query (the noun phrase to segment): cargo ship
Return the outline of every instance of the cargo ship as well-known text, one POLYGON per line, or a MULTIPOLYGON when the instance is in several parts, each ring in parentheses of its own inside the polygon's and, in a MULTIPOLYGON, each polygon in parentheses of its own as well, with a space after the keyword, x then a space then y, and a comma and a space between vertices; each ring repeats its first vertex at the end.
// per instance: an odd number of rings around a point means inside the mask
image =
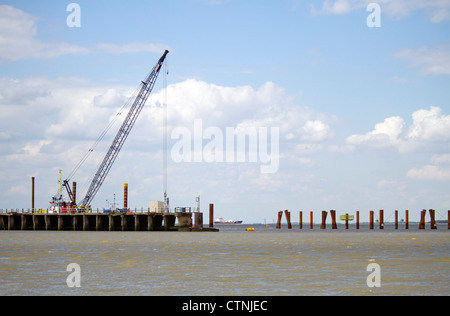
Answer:
POLYGON ((241 220, 236 220, 238 221, 232 220, 225 221, 222 217, 218 217, 214 222, 215 225, 238 225, 242 224, 243 221, 241 220))

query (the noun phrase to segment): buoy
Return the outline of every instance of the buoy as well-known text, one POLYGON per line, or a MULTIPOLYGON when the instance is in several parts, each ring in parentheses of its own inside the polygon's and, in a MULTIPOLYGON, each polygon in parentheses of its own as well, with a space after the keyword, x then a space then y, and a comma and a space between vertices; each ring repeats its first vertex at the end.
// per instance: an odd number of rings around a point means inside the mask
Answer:
POLYGON ((269 228, 270 226, 271 225, 266 225, 266 228, 269 228))
POLYGON ((247 226, 246 231, 253 231, 256 230, 252 227, 248 227, 247 226))

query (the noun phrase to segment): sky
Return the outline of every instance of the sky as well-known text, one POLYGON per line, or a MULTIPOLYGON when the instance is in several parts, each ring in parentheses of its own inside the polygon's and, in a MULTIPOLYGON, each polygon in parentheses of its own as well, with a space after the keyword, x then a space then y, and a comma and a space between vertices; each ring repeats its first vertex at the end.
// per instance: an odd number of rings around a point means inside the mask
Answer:
POLYGON ((195 198, 200 195, 202 211, 208 214, 208 204, 215 204, 215 215, 251 223, 275 220, 279 210, 290 210, 292 221, 298 221, 298 212, 315 211, 315 222, 320 222, 321 210, 336 210, 338 215, 360 211, 362 221, 368 221, 370 210, 384 209, 385 221, 393 221, 393 210, 410 211, 410 220, 418 220, 421 209, 436 209, 438 219, 446 219, 450 199, 450 1, 386 0, 269 0, 73 1, 0 0, 0 209, 31 208, 31 176, 36 178, 36 208, 47 208, 52 196, 58 192, 59 169, 65 180, 114 117, 117 121, 70 181, 77 181, 79 201, 123 121, 122 109, 166 49, 170 52, 163 72, 108 176, 92 203, 94 208, 110 207, 114 200, 120 207, 123 202, 123 183, 129 183, 129 208, 147 209, 149 200, 163 200, 163 131, 164 75, 167 81, 168 146, 167 188, 171 207, 196 206, 195 198), (257 146, 232 147, 235 155, 244 154, 244 159, 219 159, 233 133, 226 131, 256 131, 257 146), (269 156, 273 171, 262 172, 269 156), (190 151, 192 159, 180 159, 190 151))

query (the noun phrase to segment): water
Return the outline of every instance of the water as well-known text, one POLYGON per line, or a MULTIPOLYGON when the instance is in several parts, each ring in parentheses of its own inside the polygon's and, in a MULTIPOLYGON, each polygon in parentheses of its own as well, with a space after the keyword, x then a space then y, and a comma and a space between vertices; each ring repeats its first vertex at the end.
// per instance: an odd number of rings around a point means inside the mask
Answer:
POLYGON ((437 231, 425 230, 420 231, 413 227, 396 231, 388 225, 385 230, 369 230, 363 225, 360 230, 335 230, 305 229, 279 230, 256 224, 254 232, 244 232, 246 226, 232 227, 221 227, 220 233, 136 232, 67 232, 1 231, 0 260, 0 295, 244 295, 449 295, 450 273, 450 233, 442 223, 437 231), (65 270, 70 263, 77 263, 81 269, 81 288, 68 288, 66 281, 70 273, 65 270), (366 281, 371 272, 366 270, 369 263, 378 263, 381 269, 381 286, 369 288, 366 281))

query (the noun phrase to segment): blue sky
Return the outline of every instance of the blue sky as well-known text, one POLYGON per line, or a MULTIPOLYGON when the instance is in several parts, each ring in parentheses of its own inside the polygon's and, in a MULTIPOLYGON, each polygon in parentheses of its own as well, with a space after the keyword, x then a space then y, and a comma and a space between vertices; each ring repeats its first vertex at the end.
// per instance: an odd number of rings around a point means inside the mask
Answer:
MULTIPOLYGON (((81 9, 81 27, 70 28, 66 23, 68 1, 2 1, 0 5, 0 135, 1 147, 0 208, 25 208, 30 206, 30 177, 37 177, 37 205, 44 208, 57 188, 58 168, 67 175, 154 65, 165 49, 169 49, 168 64, 168 84, 169 132, 178 126, 193 129, 194 119, 202 119, 204 127, 213 126, 225 131, 226 127, 259 126, 280 127, 280 168, 275 174, 260 174, 258 163, 175 163, 169 159, 168 190, 173 206, 195 205, 195 196, 201 195, 203 209, 215 202, 217 216, 251 222, 272 221, 279 209, 316 211, 318 222, 320 211, 334 209, 341 213, 360 210, 364 221, 370 211, 384 209, 389 215, 395 210, 411 209, 413 219, 418 219, 419 210, 433 208, 444 215, 450 207, 450 41, 450 3, 439 1, 380 0, 381 27, 370 28, 366 24, 368 3, 377 1, 347 0, 224 1, 219 0, 147 1, 77 1, 81 9)), ((104 185, 92 204, 101 208, 116 195, 116 202, 121 203, 123 182, 130 183, 130 207, 146 207, 149 200, 162 199, 162 156, 161 127, 162 77, 154 91, 104 185)), ((99 147, 92 162, 88 161, 73 180, 84 186, 114 136, 117 126, 99 147)), ((169 150, 177 140, 170 139, 169 150)))

